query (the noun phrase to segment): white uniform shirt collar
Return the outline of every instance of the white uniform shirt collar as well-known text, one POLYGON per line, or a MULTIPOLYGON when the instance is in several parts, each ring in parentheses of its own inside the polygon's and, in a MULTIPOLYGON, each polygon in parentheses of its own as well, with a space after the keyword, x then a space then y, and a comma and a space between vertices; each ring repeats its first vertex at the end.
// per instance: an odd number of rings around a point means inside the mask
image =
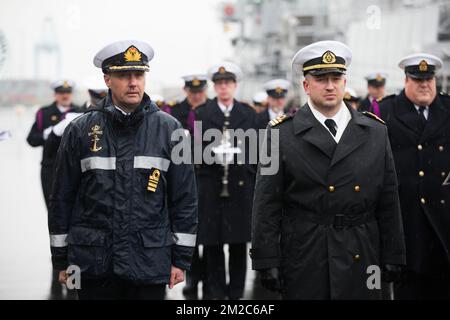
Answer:
POLYGON ((313 114, 317 120, 321 123, 334 139, 337 144, 340 140, 348 124, 351 119, 351 114, 343 101, 341 104, 341 108, 333 117, 329 118, 325 117, 320 111, 318 111, 310 99, 308 97, 308 104, 313 114), (333 119, 337 125, 337 129, 336 136, 333 136, 325 124, 326 119, 333 119))
POLYGON ((61 105, 57 105, 58 110, 62 113, 68 112, 67 111, 71 108, 69 107, 65 107, 61 105))
MULTIPOLYGON (((429 106, 426 106, 424 112, 423 111, 425 119, 429 120, 428 119, 429 111, 429 106)), ((420 114, 419 110, 419 106, 418 106, 414 104, 414 106, 419 114, 420 114)))
POLYGON ((234 105, 233 104, 233 103, 229 106, 228 107, 223 104, 222 103, 218 101, 218 105, 222 112, 225 114, 225 113, 228 109, 228 112, 232 112, 231 111, 234 105))

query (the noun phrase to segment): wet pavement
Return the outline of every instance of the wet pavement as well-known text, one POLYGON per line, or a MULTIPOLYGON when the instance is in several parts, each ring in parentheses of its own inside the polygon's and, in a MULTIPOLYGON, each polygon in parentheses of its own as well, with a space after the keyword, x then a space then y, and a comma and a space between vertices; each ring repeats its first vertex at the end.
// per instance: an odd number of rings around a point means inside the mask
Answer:
MULTIPOLYGON (((14 107, 0 107, 0 131, 8 129, 11 133, 11 138, 0 142, 0 299, 44 299, 67 298, 65 290, 51 290, 51 283, 52 275, 47 222, 47 215, 40 183, 40 163, 42 152, 42 147, 32 148, 26 143, 26 137, 34 120, 36 108, 14 107)), ((277 297, 258 286, 254 287, 255 273, 249 269, 247 275, 246 289, 244 299, 266 299, 277 297)), ((184 299, 182 292, 183 283, 171 290, 167 290, 167 299, 184 299)), ((250 258, 247 265, 250 266, 250 258)))

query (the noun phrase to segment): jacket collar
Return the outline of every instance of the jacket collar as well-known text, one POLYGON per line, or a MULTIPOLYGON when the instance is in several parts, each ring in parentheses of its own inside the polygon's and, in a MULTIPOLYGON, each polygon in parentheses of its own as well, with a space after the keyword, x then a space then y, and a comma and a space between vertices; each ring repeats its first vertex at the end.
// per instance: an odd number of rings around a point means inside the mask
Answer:
POLYGON ((368 137, 368 133, 365 127, 375 126, 372 120, 356 111, 351 108, 349 108, 352 118, 348 124, 340 140, 338 145, 326 129, 319 122, 314 116, 308 104, 305 104, 295 115, 293 120, 294 132, 297 135, 302 135, 303 139, 320 149, 331 161, 330 167, 334 165, 343 159, 366 141, 368 137))

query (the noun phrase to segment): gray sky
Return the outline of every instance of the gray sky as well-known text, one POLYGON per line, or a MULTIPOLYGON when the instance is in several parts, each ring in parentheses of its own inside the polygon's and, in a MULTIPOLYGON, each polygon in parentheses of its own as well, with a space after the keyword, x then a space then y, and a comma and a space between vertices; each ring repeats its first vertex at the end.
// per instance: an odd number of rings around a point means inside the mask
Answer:
MULTIPOLYGON (((207 67, 232 55, 229 40, 230 34, 226 33, 220 20, 220 0, 196 0, 192 1, 180 0, 67 0, 41 0, 37 1, 25 0, 0 0, 0 28, 7 40, 8 52, 5 64, 0 71, 0 78, 32 78, 34 74, 34 45, 43 37, 44 21, 49 16, 53 21, 53 27, 51 32, 58 41, 61 49, 63 76, 73 79, 81 85, 86 78, 101 75, 101 71, 93 66, 92 61, 94 54, 105 45, 116 40, 137 39, 149 42, 155 50, 155 57, 150 64, 151 70, 149 75, 147 89, 150 85, 157 90, 162 86, 182 85, 181 75, 195 71, 206 72, 207 67)), ((48 78, 54 78, 56 57, 49 55, 42 55, 39 64, 48 78)))

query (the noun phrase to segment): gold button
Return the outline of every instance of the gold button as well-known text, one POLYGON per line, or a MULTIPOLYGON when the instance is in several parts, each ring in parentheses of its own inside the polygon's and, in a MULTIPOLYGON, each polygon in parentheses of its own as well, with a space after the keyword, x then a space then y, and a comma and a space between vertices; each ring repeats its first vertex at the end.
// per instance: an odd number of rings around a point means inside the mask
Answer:
POLYGON ((441 153, 444 149, 444 147, 443 146, 439 146, 439 151, 441 151, 441 153))
POLYGON ((242 181, 239 181, 238 185, 239 183, 239 186, 243 186, 244 185, 244 181, 240 180, 242 181))
POLYGON ((360 261, 361 258, 359 254, 356 254, 353 258, 355 262, 356 262, 360 261))
POLYGON ((445 200, 441 200, 441 204, 445 204, 445 200))
POLYGON ((422 204, 425 204, 426 202, 425 198, 421 198, 420 200, 422 204))
POLYGON ((356 185, 354 188, 355 192, 359 192, 360 190, 360 186, 356 185))
POLYGON ((420 152, 423 148, 422 145, 419 144, 417 147, 420 152))
POLYGON ((425 175, 423 171, 419 171, 419 176, 422 177, 425 175))
POLYGON ((334 192, 335 191, 335 187, 333 186, 329 186, 328 190, 330 191, 328 192, 334 192))

